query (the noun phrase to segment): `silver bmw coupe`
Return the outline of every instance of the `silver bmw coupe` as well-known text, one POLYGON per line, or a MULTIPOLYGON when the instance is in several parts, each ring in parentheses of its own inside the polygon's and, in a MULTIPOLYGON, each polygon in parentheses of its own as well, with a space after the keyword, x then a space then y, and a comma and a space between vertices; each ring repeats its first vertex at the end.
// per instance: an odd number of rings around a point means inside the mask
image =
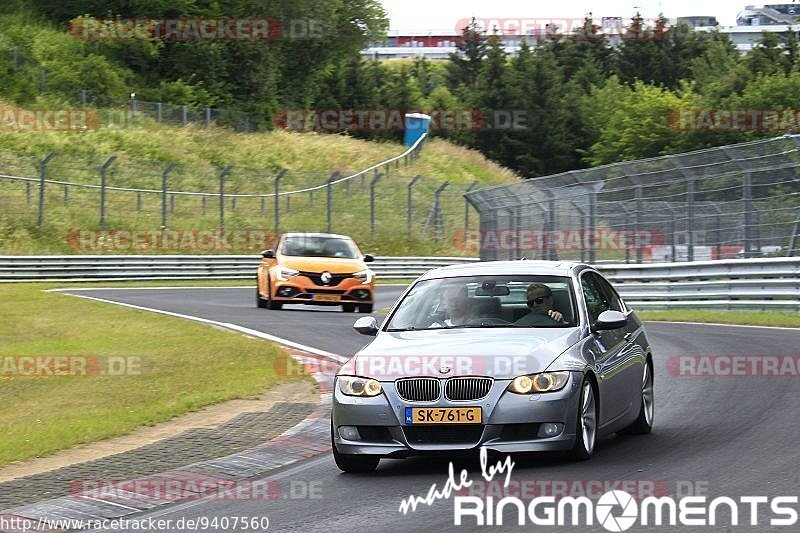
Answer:
POLYGON ((606 279, 590 266, 577 263, 542 261, 478 262, 435 269, 420 277, 403 293, 380 327, 374 317, 363 317, 354 324, 356 331, 376 338, 342 366, 335 378, 331 422, 332 451, 338 468, 346 472, 373 471, 381 459, 440 452, 465 451, 482 447, 501 453, 563 450, 579 461, 592 457, 598 438, 613 432, 648 434, 654 425, 653 356, 642 323, 606 279))

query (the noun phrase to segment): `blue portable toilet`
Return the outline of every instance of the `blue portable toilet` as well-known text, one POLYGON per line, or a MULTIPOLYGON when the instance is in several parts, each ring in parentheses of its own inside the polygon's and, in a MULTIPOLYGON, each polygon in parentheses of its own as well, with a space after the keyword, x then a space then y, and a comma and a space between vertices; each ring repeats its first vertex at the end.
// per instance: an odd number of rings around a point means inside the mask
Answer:
POLYGON ((429 131, 431 117, 429 115, 421 113, 405 113, 405 127, 404 144, 408 147, 413 146, 421 136, 429 131))

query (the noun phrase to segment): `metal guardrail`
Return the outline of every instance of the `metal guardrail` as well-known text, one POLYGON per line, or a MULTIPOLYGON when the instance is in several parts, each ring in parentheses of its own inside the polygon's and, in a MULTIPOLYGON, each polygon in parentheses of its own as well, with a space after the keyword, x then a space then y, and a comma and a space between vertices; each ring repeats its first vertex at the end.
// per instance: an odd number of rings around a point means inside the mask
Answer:
MULTIPOLYGON (((772 258, 768 259, 743 259, 686 263, 626 264, 602 264, 597 266, 612 282, 628 303, 635 309, 684 308, 800 310, 800 258, 772 258)), ((97 255, 93 256, 0 256, 0 282, 49 282, 208 279, 252 279, 261 257, 253 255, 97 255)), ((476 262, 475 258, 451 257, 378 257, 371 267, 381 279, 413 280, 429 269, 459 263, 476 262)))

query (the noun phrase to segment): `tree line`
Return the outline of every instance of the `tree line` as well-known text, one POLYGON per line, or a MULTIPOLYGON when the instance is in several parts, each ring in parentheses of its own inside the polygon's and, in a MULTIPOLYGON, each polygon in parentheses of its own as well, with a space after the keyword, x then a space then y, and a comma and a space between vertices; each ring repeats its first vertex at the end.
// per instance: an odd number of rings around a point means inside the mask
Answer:
MULTIPOLYGON (((686 26, 669 26, 663 16, 652 28, 637 14, 617 41, 611 42, 591 18, 585 18, 583 30, 567 36, 555 32, 533 43, 522 42, 516 55, 510 56, 495 33, 480 28, 474 21, 463 30, 456 53, 447 62, 423 59, 382 61, 361 56, 362 49, 383 39, 389 23, 378 0, 221 0, 211 3, 194 0, 40 0, 33 7, 22 0, 9 0, 0 10, 0 97, 20 104, 74 98, 80 88, 113 102, 124 102, 132 91, 143 99, 199 106, 236 108, 259 115, 269 124, 288 109, 332 109, 464 112, 522 114, 522 127, 440 127, 433 134, 474 148, 524 176, 537 176, 624 160, 650 157, 776 135, 796 129, 794 107, 800 88, 800 44, 794 34, 765 33, 750 51, 741 56, 728 36, 717 31, 697 32, 686 26), (68 32, 78 16, 105 18, 124 17, 177 18, 262 17, 280 20, 313 20, 322 27, 322 37, 293 36, 262 42, 242 40, 81 40, 68 32), (39 80, 21 75, 26 65, 11 61, 11 46, 48 70, 47 91, 41 95, 34 89, 39 80), (753 115, 752 110, 782 110, 777 116, 753 115), (751 115, 731 117, 723 111, 748 111, 751 115)), ((339 131, 371 139, 400 139, 397 131, 339 131)))

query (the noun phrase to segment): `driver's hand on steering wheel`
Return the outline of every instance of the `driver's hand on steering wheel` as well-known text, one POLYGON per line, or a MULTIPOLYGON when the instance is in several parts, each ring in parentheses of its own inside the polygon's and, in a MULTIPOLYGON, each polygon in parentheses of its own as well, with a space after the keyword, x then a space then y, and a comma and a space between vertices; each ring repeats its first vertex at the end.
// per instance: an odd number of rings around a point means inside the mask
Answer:
POLYGON ((547 315, 554 320, 558 322, 563 322, 563 314, 555 310, 552 310, 552 309, 547 311, 547 315))

